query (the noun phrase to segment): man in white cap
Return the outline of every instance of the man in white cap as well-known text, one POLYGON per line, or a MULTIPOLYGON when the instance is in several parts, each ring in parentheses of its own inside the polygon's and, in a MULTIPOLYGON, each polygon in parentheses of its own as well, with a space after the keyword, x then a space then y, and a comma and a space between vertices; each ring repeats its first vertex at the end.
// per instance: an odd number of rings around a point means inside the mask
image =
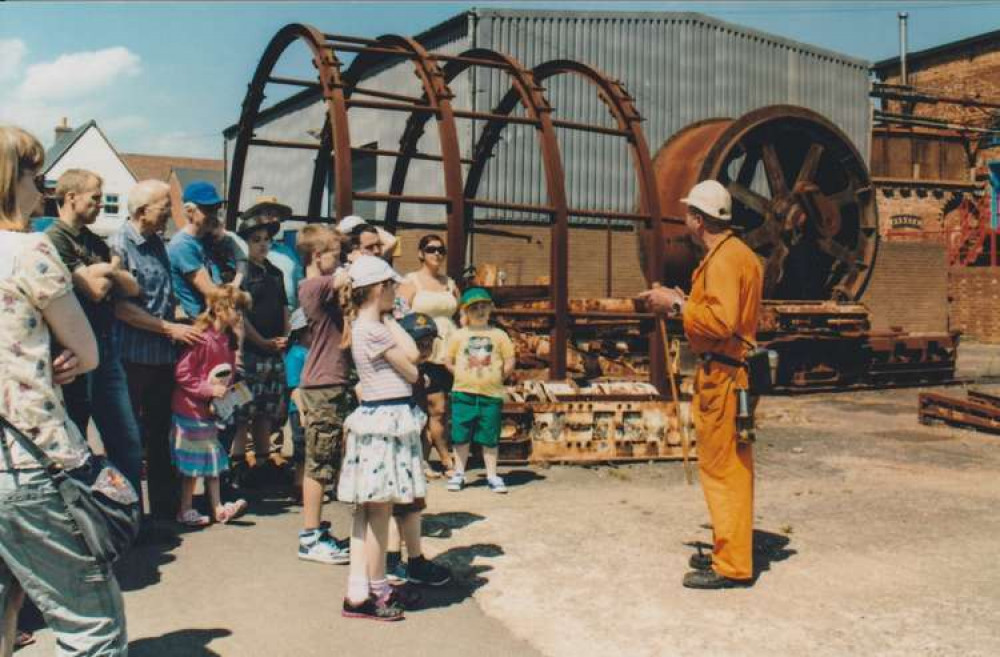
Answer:
POLYGON ((684 577, 683 586, 700 589, 716 589, 752 585, 753 460, 751 443, 740 443, 736 426, 737 390, 748 388, 747 371, 742 365, 747 345, 754 342, 762 292, 762 269, 756 254, 732 233, 731 195, 719 182, 709 179, 696 184, 682 201, 688 205, 685 222, 695 240, 706 248, 706 254, 692 276, 691 295, 685 298, 682 290, 657 287, 640 294, 654 311, 681 317, 688 343, 701 362, 696 373, 692 412, 698 439, 698 458, 701 483, 711 517, 714 539, 712 560, 694 554, 689 564, 695 569, 684 577))
POLYGON ((348 259, 352 261, 359 255, 364 254, 382 257, 387 260, 396 255, 395 250, 399 242, 396 236, 381 228, 370 224, 359 215, 348 215, 337 224, 336 228, 339 233, 351 239, 351 250, 348 254, 348 259))

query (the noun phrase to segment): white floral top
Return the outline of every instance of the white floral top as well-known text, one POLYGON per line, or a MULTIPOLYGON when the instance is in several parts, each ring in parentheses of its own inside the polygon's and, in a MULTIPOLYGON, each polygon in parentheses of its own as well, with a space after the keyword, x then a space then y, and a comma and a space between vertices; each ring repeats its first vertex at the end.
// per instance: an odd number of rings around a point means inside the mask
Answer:
MULTIPOLYGON (((90 453, 86 442, 73 422, 68 419, 61 391, 52 381, 50 332, 41 312, 52 300, 72 291, 71 276, 46 234, 0 231, 0 413, 24 432, 55 461, 70 469, 84 464, 90 453)), ((0 456, 0 471, 38 467, 37 462, 24 452, 13 437, 5 434, 0 456)))

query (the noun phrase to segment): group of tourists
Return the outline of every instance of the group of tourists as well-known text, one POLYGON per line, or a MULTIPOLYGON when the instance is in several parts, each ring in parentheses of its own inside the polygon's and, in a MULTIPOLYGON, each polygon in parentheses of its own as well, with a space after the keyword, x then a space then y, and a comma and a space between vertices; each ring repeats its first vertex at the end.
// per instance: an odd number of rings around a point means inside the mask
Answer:
MULTIPOLYGON (((401 620, 409 600, 400 582, 439 586, 451 581, 448 569, 425 558, 421 546, 421 516, 426 506, 427 478, 443 476, 428 464, 429 449, 436 449, 448 491, 459 492, 470 482, 466 471, 472 442, 481 447, 489 491, 507 493, 497 465, 504 383, 515 369, 511 338, 490 323, 492 300, 486 288, 460 289, 443 271, 448 247, 438 235, 425 235, 417 246, 420 268, 404 277, 392 268, 400 241, 357 216, 345 217, 335 226, 311 222, 298 231, 294 246, 274 240, 292 211, 273 197, 258 198, 232 234, 219 221, 223 200, 210 182, 195 182, 183 189, 183 224, 166 244, 162 236, 172 212, 169 186, 159 181, 141 181, 128 193, 129 220, 105 242, 88 228, 101 212, 102 180, 96 173, 73 168, 61 174, 55 189, 59 217, 42 233, 30 232, 30 216, 42 196, 44 151, 36 138, 16 127, 0 127, 0 336, 0 414, 68 473, 87 466, 93 457, 85 437, 92 420, 109 459, 140 492, 144 454, 150 516, 193 528, 231 522, 249 509, 225 475, 235 466, 248 474, 275 461, 273 438, 289 422, 302 523, 297 548, 299 559, 326 564, 350 564, 342 615, 386 621, 401 620), (321 516, 326 495, 352 506, 351 526, 341 540, 321 516), (194 493, 202 479, 207 505, 197 506, 194 493)), ((692 406, 698 436, 701 479, 712 520, 715 543, 711 557, 693 556, 685 587, 724 588, 752 583, 753 449, 736 436, 733 390, 747 385, 742 342, 754 338, 762 275, 755 255, 732 234, 730 195, 720 184, 706 180, 689 193, 686 226, 708 252, 694 276, 692 293, 658 287, 639 295, 658 313, 681 316, 691 348, 701 356, 692 406)), ((38 605, 65 655, 118 655, 127 652, 122 597, 110 566, 90 555, 48 473, 5 432, 0 447, 0 656, 13 645, 16 616, 25 593, 38 605)))

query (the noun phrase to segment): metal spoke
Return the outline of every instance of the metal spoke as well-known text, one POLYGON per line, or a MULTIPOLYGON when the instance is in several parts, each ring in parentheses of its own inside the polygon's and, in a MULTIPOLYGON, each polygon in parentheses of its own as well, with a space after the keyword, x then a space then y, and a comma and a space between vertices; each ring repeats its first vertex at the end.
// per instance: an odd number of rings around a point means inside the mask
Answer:
POLYGON ((764 143, 761 148, 761 154, 771 193, 772 198, 778 198, 786 195, 788 190, 780 160, 772 143, 764 143))
POLYGON ((770 201, 762 195, 737 182, 730 182, 727 187, 733 198, 749 209, 755 212, 766 220, 769 213, 770 201))
POLYGON ((820 161, 825 149, 821 144, 813 143, 810 146, 796 179, 796 185, 805 182, 814 180, 820 161))

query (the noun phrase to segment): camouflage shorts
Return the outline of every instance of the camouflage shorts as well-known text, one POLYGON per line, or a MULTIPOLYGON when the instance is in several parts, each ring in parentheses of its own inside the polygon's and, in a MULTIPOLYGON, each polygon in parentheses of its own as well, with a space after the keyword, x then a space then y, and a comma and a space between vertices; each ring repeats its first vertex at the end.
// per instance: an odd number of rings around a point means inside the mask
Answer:
POLYGON ((300 392, 302 419, 305 430, 305 476, 324 484, 335 483, 342 453, 343 431, 343 420, 349 415, 355 404, 349 388, 345 386, 325 386, 313 388, 299 388, 300 392))

